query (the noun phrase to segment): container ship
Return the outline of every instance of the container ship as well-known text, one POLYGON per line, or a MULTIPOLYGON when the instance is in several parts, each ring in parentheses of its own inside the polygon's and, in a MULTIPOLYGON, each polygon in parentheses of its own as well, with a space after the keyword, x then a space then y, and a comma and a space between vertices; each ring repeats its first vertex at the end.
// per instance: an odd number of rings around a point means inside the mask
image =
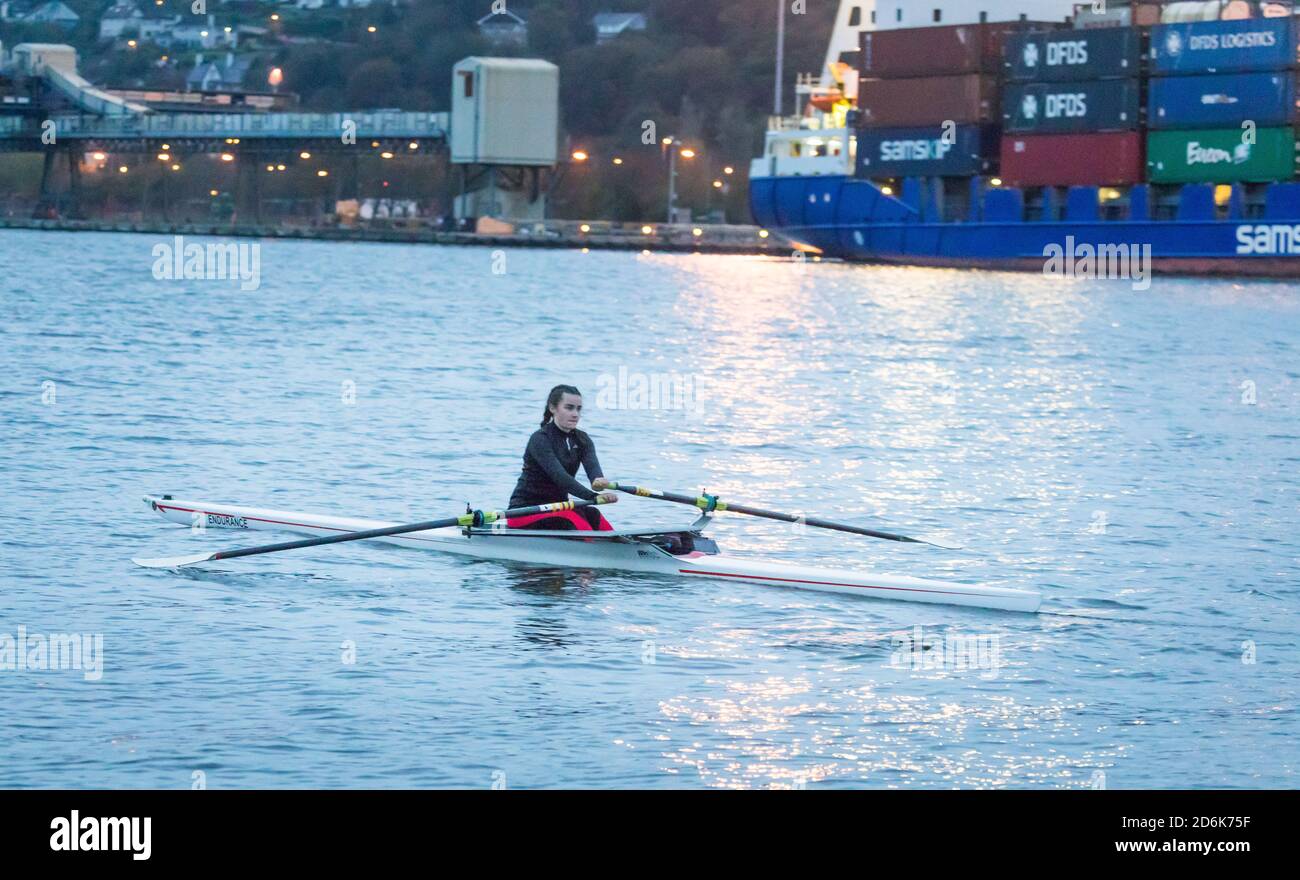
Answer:
POLYGON ((1092 256, 1097 263, 1144 256, 1153 272, 1284 277, 1300 276, 1300 184, 1297 180, 1296 126, 1300 121, 1300 20, 1290 2, 1063 3, 1058 0, 1013 0, 1003 3, 842 0, 821 76, 801 75, 795 88, 803 106, 798 116, 770 118, 763 155, 751 164, 750 201, 754 220, 803 251, 850 260, 920 265, 1043 270, 1052 259, 1092 256))

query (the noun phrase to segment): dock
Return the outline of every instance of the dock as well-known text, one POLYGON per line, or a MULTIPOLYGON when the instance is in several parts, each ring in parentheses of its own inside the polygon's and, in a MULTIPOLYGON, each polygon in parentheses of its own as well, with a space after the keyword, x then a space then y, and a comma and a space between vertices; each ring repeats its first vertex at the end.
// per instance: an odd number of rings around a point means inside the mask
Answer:
POLYGON ((0 219, 0 229, 112 232, 169 235, 295 239, 528 248, 575 249, 788 256, 791 250, 786 242, 756 226, 711 224, 620 224, 597 221, 554 220, 530 222, 514 226, 512 231, 487 232, 442 230, 420 219, 401 219, 360 224, 301 226, 274 224, 230 224, 211 222, 174 222, 157 219, 142 220, 102 219, 44 219, 9 217, 0 219))

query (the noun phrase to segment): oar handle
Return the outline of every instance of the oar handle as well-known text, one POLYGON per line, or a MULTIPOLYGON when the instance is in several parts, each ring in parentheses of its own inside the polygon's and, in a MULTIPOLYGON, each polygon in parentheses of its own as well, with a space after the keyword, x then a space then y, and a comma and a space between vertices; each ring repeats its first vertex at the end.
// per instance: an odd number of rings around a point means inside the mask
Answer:
POLYGON ((929 544, 950 549, 950 545, 941 544, 934 541, 906 536, 823 519, 741 505, 722 501, 716 496, 708 494, 693 496, 668 492, 646 487, 609 482, 609 488, 639 496, 659 499, 694 506, 706 512, 725 511, 780 521, 803 524, 809 526, 899 542, 929 544))

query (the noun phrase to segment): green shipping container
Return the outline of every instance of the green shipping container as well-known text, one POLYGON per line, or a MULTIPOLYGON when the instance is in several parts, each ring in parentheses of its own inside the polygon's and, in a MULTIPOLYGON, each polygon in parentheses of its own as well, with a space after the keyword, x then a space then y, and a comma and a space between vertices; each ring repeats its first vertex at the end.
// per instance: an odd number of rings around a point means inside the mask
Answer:
POLYGON ((1296 144, 1294 128, 1257 128, 1254 143, 1246 143, 1242 128, 1171 131, 1150 131, 1147 143, 1147 164, 1149 181, 1155 183, 1209 182, 1218 183, 1291 180, 1296 174, 1296 144))

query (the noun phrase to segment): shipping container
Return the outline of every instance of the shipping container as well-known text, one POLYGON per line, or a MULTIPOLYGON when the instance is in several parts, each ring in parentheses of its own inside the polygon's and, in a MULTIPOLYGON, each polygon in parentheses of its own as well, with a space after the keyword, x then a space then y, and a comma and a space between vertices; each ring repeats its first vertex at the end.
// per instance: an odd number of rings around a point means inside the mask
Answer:
POLYGON ((1143 137, 1139 131, 1086 134, 1060 134, 1004 135, 1001 146, 1000 175, 1005 183, 1018 186, 1068 186, 1077 185, 1118 186, 1139 183, 1144 178, 1143 137))
POLYGON ((1300 29, 1290 17, 1195 22, 1161 25, 1151 29, 1150 51, 1152 73, 1167 74, 1254 71, 1270 71, 1294 67, 1300 62, 1300 46, 1297 41, 1300 29))
POLYGON ((1010 22, 896 29, 862 32, 860 36, 860 72, 866 78, 901 78, 980 73, 996 73, 1001 69, 1004 41, 1009 35, 1030 30, 1050 30, 1060 26, 1052 23, 1018 21, 1010 22))
POLYGON ((948 135, 943 126, 935 125, 926 127, 867 129, 857 132, 857 177, 876 178, 917 176, 971 176, 987 172, 997 160, 999 130, 994 126, 962 125, 953 127, 948 135))
POLYGON ((1141 35, 1138 29, 1124 27, 1114 27, 1103 29, 1009 35, 1005 44, 1004 68, 1008 79, 1019 81, 1072 81, 1137 77, 1141 62, 1141 35))
POLYGON ((1297 121, 1297 74, 1294 70, 1270 73, 1194 75, 1151 78, 1149 88, 1148 123, 1151 128, 1206 128, 1236 125, 1249 120, 1257 126, 1289 126, 1297 121))
POLYGON ((1136 79, 1063 83, 1007 84, 1002 97, 1004 127, 1011 133, 1078 133, 1137 129, 1139 124, 1141 91, 1136 79))
POLYGON ((1075 29, 1088 29, 1136 26, 1145 27, 1160 23, 1161 12, 1159 3, 1135 3, 1123 6, 1107 5, 1103 3, 1090 6, 1083 4, 1076 4, 1075 8, 1074 25, 1075 29))
POLYGON ((1294 177, 1296 168, 1294 128, 1286 127, 1256 129, 1254 143, 1248 142, 1241 128, 1151 131, 1148 136, 1147 162, 1149 180, 1156 183, 1207 182, 1221 183, 1290 180, 1294 177))
POLYGON ((909 127, 941 124, 948 121, 958 124, 977 124, 997 121, 998 82, 994 76, 971 74, 970 75, 900 79, 863 80, 859 83, 858 100, 859 120, 862 127, 909 127))

